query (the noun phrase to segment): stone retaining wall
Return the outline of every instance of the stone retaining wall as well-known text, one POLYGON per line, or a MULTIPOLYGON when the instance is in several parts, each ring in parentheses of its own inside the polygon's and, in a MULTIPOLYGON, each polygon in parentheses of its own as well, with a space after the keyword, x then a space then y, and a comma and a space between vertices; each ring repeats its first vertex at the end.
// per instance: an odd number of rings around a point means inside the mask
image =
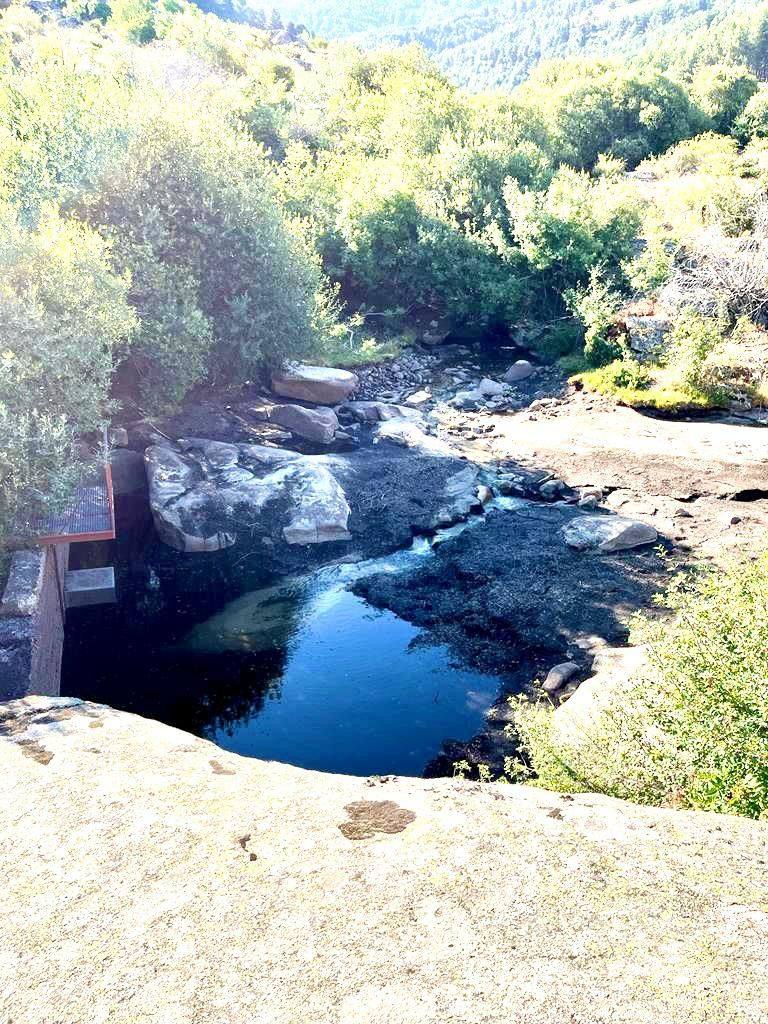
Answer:
POLYGON ((7 583, 0 605, 0 700, 9 700, 32 694, 57 696, 60 689, 60 673, 64 636, 64 605, 63 583, 69 555, 68 544, 14 553, 7 583))

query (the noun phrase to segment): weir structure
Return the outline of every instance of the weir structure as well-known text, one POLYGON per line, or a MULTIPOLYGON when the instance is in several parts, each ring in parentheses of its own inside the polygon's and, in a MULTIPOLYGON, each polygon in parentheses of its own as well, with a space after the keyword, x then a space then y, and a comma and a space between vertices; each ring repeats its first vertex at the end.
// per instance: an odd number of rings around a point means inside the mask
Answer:
POLYGON ((68 569, 71 544, 114 540, 116 535, 114 497, 111 468, 108 459, 85 474, 67 504, 53 513, 25 524, 23 534, 30 539, 30 547, 13 553, 8 580, 0 602, 0 702, 33 694, 57 696, 60 689, 60 677, 67 609, 116 601, 114 566, 73 570, 68 569))

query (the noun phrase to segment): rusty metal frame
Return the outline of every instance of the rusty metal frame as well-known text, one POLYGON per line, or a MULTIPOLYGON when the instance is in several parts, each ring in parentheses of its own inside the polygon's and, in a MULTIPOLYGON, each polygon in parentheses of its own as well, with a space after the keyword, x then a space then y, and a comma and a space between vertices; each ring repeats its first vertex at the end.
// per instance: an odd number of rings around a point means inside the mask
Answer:
POLYGON ((62 533, 40 534, 35 538, 38 543, 45 545, 69 544, 89 542, 114 540, 116 536, 115 515, 114 494, 111 465, 106 461, 103 466, 110 526, 108 530, 95 531, 84 533, 62 533))

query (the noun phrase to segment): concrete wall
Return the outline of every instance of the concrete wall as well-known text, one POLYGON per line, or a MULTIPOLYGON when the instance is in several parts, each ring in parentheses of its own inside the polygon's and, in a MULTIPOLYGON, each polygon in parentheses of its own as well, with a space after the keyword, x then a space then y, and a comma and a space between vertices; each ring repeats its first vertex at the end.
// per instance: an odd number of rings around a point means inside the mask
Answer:
POLYGON ((63 583, 69 555, 68 545, 16 552, 13 557, 8 580, 0 606, 0 700, 7 700, 34 694, 57 696, 60 689, 60 672, 64 638, 64 604, 63 583))

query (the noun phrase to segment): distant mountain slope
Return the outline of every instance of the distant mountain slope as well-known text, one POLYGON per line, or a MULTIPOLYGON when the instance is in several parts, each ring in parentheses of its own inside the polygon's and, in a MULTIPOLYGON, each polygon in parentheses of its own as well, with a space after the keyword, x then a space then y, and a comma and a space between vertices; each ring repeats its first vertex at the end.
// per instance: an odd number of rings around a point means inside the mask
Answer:
POLYGON ((430 51, 456 82, 474 89, 510 87, 522 81, 541 59, 582 54, 611 56, 635 54, 671 35, 681 42, 732 15, 746 16, 762 5, 743 0, 423 0, 275 0, 272 6, 284 19, 306 24, 312 31, 329 38, 351 38, 367 46, 418 43, 430 51))

